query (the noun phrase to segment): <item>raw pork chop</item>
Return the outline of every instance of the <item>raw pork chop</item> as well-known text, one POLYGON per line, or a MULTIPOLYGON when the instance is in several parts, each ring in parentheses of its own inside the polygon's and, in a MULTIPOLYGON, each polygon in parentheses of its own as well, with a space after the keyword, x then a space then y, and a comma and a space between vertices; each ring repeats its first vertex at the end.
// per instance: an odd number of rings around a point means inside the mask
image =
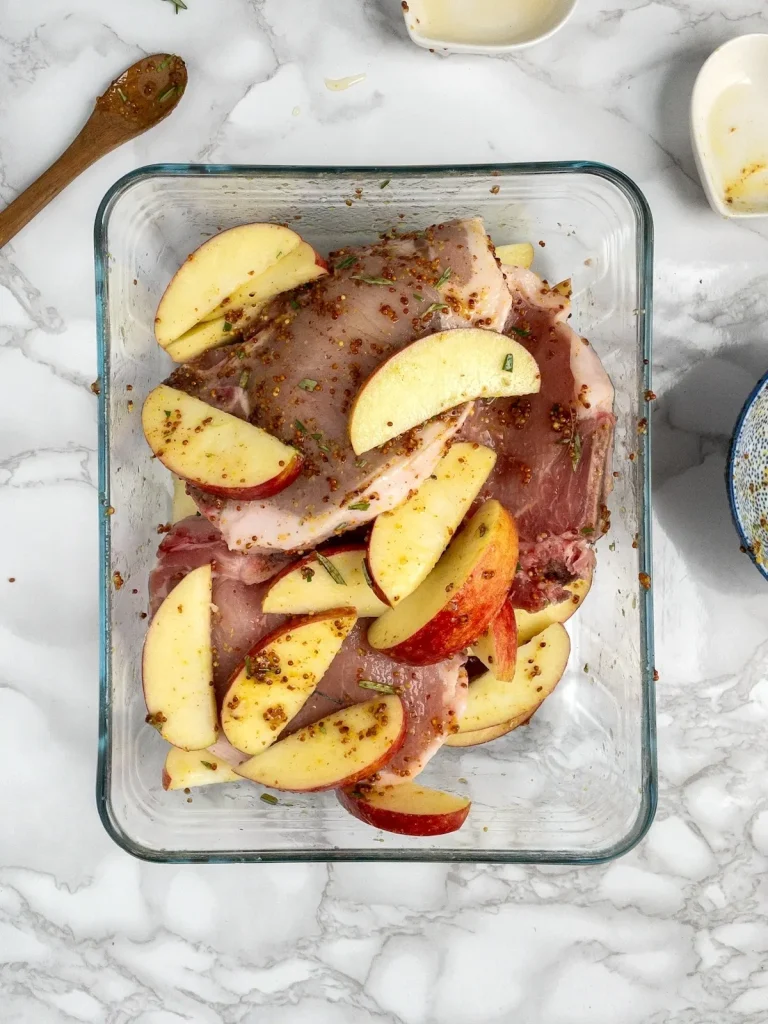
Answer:
MULTIPOLYGON (((409 731, 404 745, 385 771, 388 781, 402 781, 417 774, 443 743, 463 711, 468 686, 461 658, 455 657, 439 664, 417 668, 398 664, 387 656, 369 647, 365 638, 370 620, 359 620, 311 698, 285 731, 285 735, 343 707, 376 697, 376 692, 357 685, 363 679, 396 687, 406 705, 409 731)), ((158 548, 158 562, 150 577, 151 606, 153 613, 170 590, 189 571, 211 561, 214 565, 212 640, 214 651, 214 684, 219 702, 223 699, 230 678, 252 645, 287 619, 287 615, 265 614, 262 609, 266 575, 272 576, 286 560, 284 555, 269 556, 230 552, 216 528, 197 516, 177 522, 158 548)), ((231 760, 229 745, 223 739, 214 751, 227 760, 231 760)))
POLYGON ((190 490, 204 515, 219 527, 231 550, 297 550, 312 547, 332 534, 369 521, 401 503, 429 474, 470 409, 467 405, 451 411, 356 459, 348 440, 348 412, 361 383, 391 354, 418 338, 445 328, 476 326, 501 330, 511 310, 511 296, 480 219, 447 223, 409 237, 385 238, 374 245, 332 253, 333 274, 275 300, 262 315, 264 324, 251 331, 249 339, 209 352, 174 371, 167 383, 253 422, 304 452, 302 475, 284 491, 271 498, 248 502, 219 499, 190 490))
POLYGON ((588 573, 594 565, 593 543, 607 527, 608 513, 604 503, 612 481, 609 470, 615 420, 613 413, 613 387, 593 348, 566 324, 569 301, 530 271, 504 266, 514 305, 504 331, 531 351, 541 369, 542 385, 538 395, 476 403, 460 435, 496 449, 499 459, 480 497, 497 497, 515 517, 520 539, 520 566, 510 596, 513 605, 533 610, 566 597, 563 585, 588 573))

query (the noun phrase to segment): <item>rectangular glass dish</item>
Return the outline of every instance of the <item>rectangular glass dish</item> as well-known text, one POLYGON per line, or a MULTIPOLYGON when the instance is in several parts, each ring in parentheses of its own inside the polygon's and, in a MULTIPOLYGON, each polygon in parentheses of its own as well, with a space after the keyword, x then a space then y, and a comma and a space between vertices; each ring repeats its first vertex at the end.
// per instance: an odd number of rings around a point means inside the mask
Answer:
POLYGON ((652 227, 648 206, 636 186, 621 173, 600 164, 574 163, 429 168, 304 168, 161 165, 141 168, 115 183, 100 206, 94 229, 100 372, 101 691, 97 799, 103 824, 118 844, 138 857, 159 861, 407 860, 581 863, 603 861, 625 852, 641 838, 654 816, 656 792, 652 598, 638 577, 651 571, 649 434, 637 430, 648 411, 645 393, 650 387, 652 227), (473 808, 463 829, 443 837, 415 838, 379 832, 349 816, 332 793, 280 796, 276 806, 260 801, 261 787, 247 782, 206 787, 187 794, 162 790, 161 773, 167 745, 146 723, 140 667, 148 581, 159 540, 157 527, 171 519, 171 476, 152 456, 142 436, 140 410, 147 393, 167 376, 172 364, 153 338, 153 316, 164 287, 185 256, 218 230, 251 221, 289 222, 322 254, 345 245, 369 242, 393 226, 409 231, 451 218, 480 215, 495 243, 533 241, 536 272, 551 282, 573 278, 573 325, 592 342, 615 386, 616 427, 611 532, 598 546, 595 582, 583 608, 566 624, 574 645, 566 675, 530 723, 485 746, 441 749, 419 779, 428 785, 471 796, 473 808))

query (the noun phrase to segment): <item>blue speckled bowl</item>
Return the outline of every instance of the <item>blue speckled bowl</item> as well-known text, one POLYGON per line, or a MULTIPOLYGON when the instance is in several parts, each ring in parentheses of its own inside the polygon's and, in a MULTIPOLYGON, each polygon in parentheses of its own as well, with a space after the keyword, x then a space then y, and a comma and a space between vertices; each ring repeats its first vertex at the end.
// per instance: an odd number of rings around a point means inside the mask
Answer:
POLYGON ((739 416, 732 439, 727 468, 727 482, 732 515, 743 544, 752 560, 764 577, 768 580, 768 373, 765 374, 748 398, 739 416))

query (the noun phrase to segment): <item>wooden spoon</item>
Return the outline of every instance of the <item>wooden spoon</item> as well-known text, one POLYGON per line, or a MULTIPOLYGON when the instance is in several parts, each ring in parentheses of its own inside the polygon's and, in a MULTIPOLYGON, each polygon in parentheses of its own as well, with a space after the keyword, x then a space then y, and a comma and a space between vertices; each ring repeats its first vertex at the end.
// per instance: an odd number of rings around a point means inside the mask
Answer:
POLYGON ((178 55, 156 54, 145 58, 130 66, 97 100, 93 112, 81 131, 64 153, 31 185, 0 213, 0 248, 4 245, 75 178, 96 161, 122 144, 135 138, 168 116, 178 103, 186 88, 187 72, 184 61, 178 55))

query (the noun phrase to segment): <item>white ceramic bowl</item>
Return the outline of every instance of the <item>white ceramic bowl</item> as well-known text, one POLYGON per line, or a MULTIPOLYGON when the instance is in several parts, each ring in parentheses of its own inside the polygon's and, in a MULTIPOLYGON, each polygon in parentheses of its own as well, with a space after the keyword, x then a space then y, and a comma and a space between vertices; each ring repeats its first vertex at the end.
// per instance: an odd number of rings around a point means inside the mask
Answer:
MULTIPOLYGON (((717 49, 704 64, 696 79, 691 102, 691 122, 692 144, 699 174, 708 200, 714 211, 730 218, 758 217, 768 215, 768 199, 751 209, 744 205, 730 204, 726 201, 725 183, 718 171, 710 124, 715 105, 727 90, 734 86, 749 86, 756 96, 763 99, 761 115, 756 119, 745 118, 734 137, 734 147, 748 154, 752 145, 756 159, 768 159, 768 34, 751 34, 734 38, 717 49)), ((752 158, 745 155, 745 162, 752 158)))
MULTIPOLYGON (((412 41, 421 47, 445 53, 469 53, 489 55, 498 55, 512 52, 525 48, 550 37, 566 23, 576 6, 578 0, 553 0, 551 8, 545 12, 535 27, 522 30, 514 37, 503 42, 488 44, 471 41, 469 30, 467 41, 448 40, 426 35, 424 28, 426 19, 422 16, 425 8, 425 0, 407 0, 407 6, 403 10, 406 26, 412 41)), ((472 17, 472 0, 463 0, 462 6, 466 8, 468 23, 472 17)), ((458 5, 457 0, 451 0, 458 5)))

